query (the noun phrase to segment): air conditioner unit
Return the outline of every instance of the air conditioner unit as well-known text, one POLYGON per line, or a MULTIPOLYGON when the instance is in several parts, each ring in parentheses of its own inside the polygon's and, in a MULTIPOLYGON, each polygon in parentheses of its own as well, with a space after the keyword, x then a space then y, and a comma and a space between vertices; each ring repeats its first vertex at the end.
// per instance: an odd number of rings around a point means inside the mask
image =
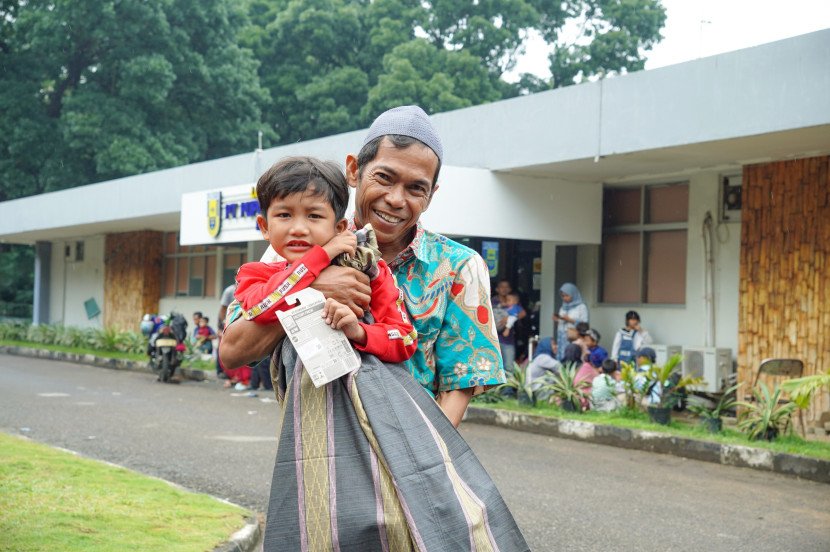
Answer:
POLYGON ((695 347, 683 347, 684 361, 682 371, 684 377, 700 377, 704 378, 704 384, 697 386, 695 389, 712 393, 723 391, 727 386, 727 381, 732 369, 732 360, 731 349, 727 348, 695 347))
POLYGON ((682 353, 682 347, 678 345, 652 344, 642 346, 644 347, 650 347, 655 351, 656 355, 655 366, 664 366, 673 355, 682 353))

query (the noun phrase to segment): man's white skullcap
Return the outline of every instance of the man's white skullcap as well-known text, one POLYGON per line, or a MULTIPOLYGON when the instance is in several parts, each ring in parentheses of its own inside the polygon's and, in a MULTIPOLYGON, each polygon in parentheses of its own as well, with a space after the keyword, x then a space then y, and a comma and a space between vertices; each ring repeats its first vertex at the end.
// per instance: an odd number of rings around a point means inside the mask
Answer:
POLYGON ((439 136, 428 115, 419 106, 401 106, 388 110, 377 117, 370 127, 362 146, 364 146, 376 137, 394 134, 407 136, 419 140, 433 150, 441 163, 443 156, 443 147, 439 136))

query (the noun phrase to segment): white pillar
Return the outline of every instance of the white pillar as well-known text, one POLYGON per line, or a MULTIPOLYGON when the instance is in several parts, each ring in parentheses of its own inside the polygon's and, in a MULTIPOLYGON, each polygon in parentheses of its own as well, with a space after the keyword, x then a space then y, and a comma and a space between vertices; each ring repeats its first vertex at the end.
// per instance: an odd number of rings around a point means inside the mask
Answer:
POLYGON ((556 243, 551 241, 542 241, 542 265, 540 298, 541 302, 539 325, 540 329, 540 337, 549 337, 553 336, 554 327, 552 318, 556 297, 555 281, 556 271, 556 243))
POLYGON ((35 243, 34 287, 33 316, 32 324, 49 324, 51 272, 51 242, 44 242, 40 241, 35 243))

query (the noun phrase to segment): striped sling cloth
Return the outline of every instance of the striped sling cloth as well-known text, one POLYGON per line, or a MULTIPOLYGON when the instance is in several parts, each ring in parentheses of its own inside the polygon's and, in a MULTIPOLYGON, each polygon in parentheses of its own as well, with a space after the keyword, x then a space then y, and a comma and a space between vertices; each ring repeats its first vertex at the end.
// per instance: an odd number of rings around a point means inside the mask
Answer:
POLYGON ((263 548, 266 552, 305 551, 371 552, 426 551, 524 551, 529 549, 503 499, 482 465, 431 396, 412 378, 404 364, 384 364, 372 355, 363 355, 361 368, 318 389, 313 385, 289 341, 284 339, 274 352, 271 367, 282 412, 263 548))

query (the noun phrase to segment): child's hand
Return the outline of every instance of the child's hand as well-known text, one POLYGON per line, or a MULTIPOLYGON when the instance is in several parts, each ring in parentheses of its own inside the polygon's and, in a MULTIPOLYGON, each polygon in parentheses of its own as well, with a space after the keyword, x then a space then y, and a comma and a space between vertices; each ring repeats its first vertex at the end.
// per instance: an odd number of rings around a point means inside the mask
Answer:
POLYGON ((510 331, 510 329, 509 328, 505 328, 503 331, 503 336, 505 337, 509 337, 510 331))
POLYGON ((350 308, 343 304, 330 298, 326 300, 322 315, 326 323, 335 329, 339 329, 343 330, 347 338, 360 345, 366 345, 367 338, 365 329, 358 322, 356 316, 350 308))
POLYGON ((351 256, 355 255, 357 243, 357 239, 355 234, 347 230, 336 235, 323 246, 330 259, 333 260, 338 255, 342 253, 347 253, 351 256))

